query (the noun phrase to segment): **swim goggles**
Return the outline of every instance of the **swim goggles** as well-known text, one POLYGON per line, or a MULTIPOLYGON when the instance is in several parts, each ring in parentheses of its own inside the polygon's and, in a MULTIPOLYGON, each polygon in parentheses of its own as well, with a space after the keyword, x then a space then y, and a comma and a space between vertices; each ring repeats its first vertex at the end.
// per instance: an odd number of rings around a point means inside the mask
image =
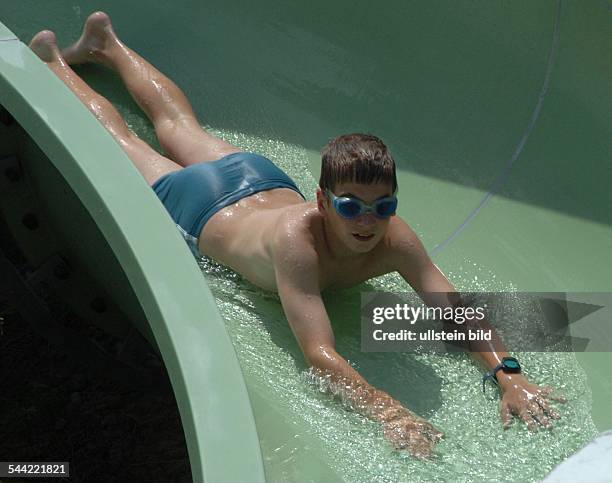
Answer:
POLYGON ((335 209, 339 215, 347 219, 353 219, 363 214, 372 212, 376 217, 384 219, 391 217, 395 214, 398 202, 396 195, 380 198, 370 205, 357 198, 348 196, 337 197, 328 188, 326 192, 330 198, 335 209))

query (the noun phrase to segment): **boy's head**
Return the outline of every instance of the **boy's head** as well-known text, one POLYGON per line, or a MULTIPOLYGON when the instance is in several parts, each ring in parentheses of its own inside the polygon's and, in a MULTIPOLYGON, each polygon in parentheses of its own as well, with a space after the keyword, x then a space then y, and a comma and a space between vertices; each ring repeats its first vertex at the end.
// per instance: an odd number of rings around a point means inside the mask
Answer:
POLYGON ((356 133, 337 137, 328 143, 322 151, 322 164, 317 201, 319 210, 327 220, 330 228, 345 246, 354 252, 364 253, 374 248, 386 233, 390 218, 381 214, 394 212, 393 196, 397 188, 395 163, 388 149, 380 139, 373 135, 356 133))
POLYGON ((397 187, 395 163, 387 147, 378 137, 368 134, 355 133, 340 136, 330 141, 322 150, 322 162, 319 186, 324 193, 328 189, 334 191, 337 183, 354 182, 361 184, 390 184, 394 193, 397 187))

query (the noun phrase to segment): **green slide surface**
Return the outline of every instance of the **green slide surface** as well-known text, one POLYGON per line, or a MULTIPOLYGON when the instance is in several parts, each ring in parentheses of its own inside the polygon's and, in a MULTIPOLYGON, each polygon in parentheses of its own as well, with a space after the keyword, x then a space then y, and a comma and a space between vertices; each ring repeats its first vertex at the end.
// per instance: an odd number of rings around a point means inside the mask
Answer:
MULTIPOLYGON (((278 142, 302 148, 312 179, 318 179, 320 148, 331 138, 346 132, 371 132, 381 137, 390 147, 398 166, 400 215, 415 228, 435 262, 459 286, 493 291, 612 292, 612 198, 610 164, 612 153, 612 94, 612 1, 555 0, 506 2, 441 0, 414 2, 392 0, 379 7, 342 0, 330 2, 219 1, 131 2, 127 13, 124 1, 100 0, 94 8, 108 12, 120 37, 184 89, 203 123, 222 133, 235 133, 262 141, 270 149, 278 142)), ((194 476, 217 481, 237 481, 252 471, 251 481, 263 474, 258 438, 281 446, 292 430, 281 422, 264 391, 246 378, 250 402, 233 349, 207 284, 160 204, 122 152, 71 95, 17 39, 27 42, 40 29, 54 29, 62 46, 77 39, 91 7, 84 2, 59 0, 41 6, 34 0, 0 4, 0 33, 0 101, 19 121, 83 202, 124 270, 144 313, 133 318, 158 346, 170 372, 187 435, 194 476), (78 123, 93 133, 84 141, 71 136, 78 123), (233 450, 218 461, 214 454, 227 443, 233 450), (125 209, 123 194, 129 183, 130 209, 125 209), (90 142, 101 144, 93 156, 90 142)), ((591 418, 598 431, 612 429, 610 363, 609 351, 577 353, 592 395, 591 418)), ((106 70, 85 66, 78 72, 114 103, 139 135, 159 149, 153 130, 118 80, 106 70)), ((341 480, 343 476, 303 467, 303 479, 341 480)), ((307 439, 304 461, 317 453, 317 439, 307 439)))

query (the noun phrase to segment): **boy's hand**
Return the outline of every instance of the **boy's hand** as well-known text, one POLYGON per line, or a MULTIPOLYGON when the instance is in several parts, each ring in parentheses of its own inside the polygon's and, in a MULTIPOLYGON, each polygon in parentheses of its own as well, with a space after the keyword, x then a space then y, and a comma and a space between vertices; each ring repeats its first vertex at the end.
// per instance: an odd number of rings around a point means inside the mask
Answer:
POLYGON ((380 419, 383 426, 385 437, 392 444, 396 450, 401 450, 406 449, 414 456, 422 459, 431 457, 435 444, 443 438, 443 433, 435 428, 432 424, 416 415, 407 409, 398 404, 397 406, 389 408, 380 415, 380 419))
POLYGON ((548 428, 552 426, 552 419, 559 419, 560 415, 555 409, 551 407, 550 402, 554 400, 563 403, 567 402, 564 397, 552 395, 553 388, 549 387, 541 387, 530 383, 523 377, 514 381, 511 385, 503 386, 503 393, 501 407, 501 415, 504 427, 508 428, 512 421, 513 414, 520 417, 527 425, 530 430, 535 430, 541 425, 548 428))
POLYGON ((413 456, 423 459, 431 457, 435 444, 443 437, 443 433, 434 428, 430 423, 415 416, 407 416, 402 418, 383 423, 385 436, 390 443, 398 450, 407 449, 413 456))

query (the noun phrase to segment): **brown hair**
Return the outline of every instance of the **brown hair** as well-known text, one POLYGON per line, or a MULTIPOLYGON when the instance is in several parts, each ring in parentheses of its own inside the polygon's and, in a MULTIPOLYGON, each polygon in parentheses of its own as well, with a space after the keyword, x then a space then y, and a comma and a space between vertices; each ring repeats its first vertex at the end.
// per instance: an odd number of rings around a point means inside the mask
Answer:
POLYGON ((330 141, 322 150, 322 164, 319 185, 323 192, 327 189, 334 190, 337 183, 352 182, 365 184, 380 183, 391 183, 394 193, 397 187, 395 163, 387 147, 378 137, 368 134, 353 133, 340 136, 330 141))

